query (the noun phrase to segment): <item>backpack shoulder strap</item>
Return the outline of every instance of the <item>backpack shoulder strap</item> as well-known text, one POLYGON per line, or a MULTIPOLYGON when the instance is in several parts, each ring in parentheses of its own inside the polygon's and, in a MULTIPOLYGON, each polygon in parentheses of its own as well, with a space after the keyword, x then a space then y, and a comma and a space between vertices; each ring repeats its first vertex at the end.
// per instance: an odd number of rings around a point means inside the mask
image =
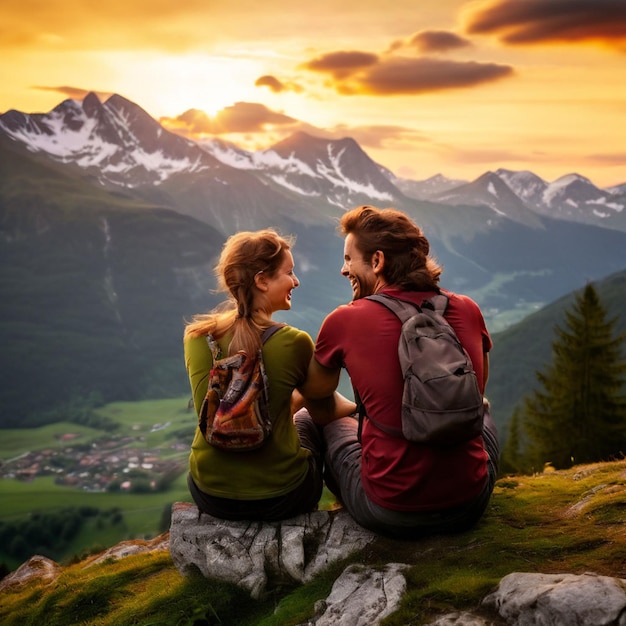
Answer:
POLYGON ((383 305, 393 312, 401 321, 403 324, 411 317, 420 311, 420 306, 406 302, 395 297, 383 294, 374 294, 365 298, 377 302, 383 305))
POLYGON ((206 338, 208 346, 211 351, 213 358, 214 362, 220 359, 222 355, 220 347, 218 343, 211 334, 208 334, 206 338))
POLYGON ((265 329, 261 336, 262 344, 265 344, 268 339, 276 332, 288 324, 282 323, 277 323, 265 329))
POLYGON ((449 298, 444 293, 439 293, 425 301, 432 304, 434 310, 441 315, 444 316, 448 306, 449 298))
MULTIPOLYGON (((206 338, 210 349, 213 355, 214 361, 219 360, 222 355, 218 342, 214 339, 212 335, 208 334, 206 338)), ((288 324, 282 323, 277 323, 265 329, 260 337, 263 345, 272 335, 283 327, 288 324)))

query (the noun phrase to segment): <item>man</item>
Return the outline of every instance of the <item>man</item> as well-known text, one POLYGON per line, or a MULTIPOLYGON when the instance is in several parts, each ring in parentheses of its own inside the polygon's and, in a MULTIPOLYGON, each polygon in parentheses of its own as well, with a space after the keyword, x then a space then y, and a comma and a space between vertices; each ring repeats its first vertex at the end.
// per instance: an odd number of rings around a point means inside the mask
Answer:
MULTIPOLYGON (((474 524, 485 510, 495 483, 499 453, 497 433, 487 407, 482 435, 459 445, 436 447, 410 442, 400 436, 388 433, 400 430, 403 381, 397 352, 401 326, 397 316, 379 303, 364 298, 373 294, 387 294, 418 305, 440 291, 438 284, 442 269, 429 254, 429 244, 422 232, 407 216, 396 210, 362 206, 344 214, 339 225, 345 240, 342 273, 352 284, 353 302, 339 307, 327 316, 319 332, 315 351, 302 392, 307 399, 320 402, 332 395, 338 385, 341 369, 345 366, 367 414, 359 441, 357 419, 345 417, 329 421, 324 427, 328 483, 354 519, 363 526, 377 532, 397 537, 418 537, 428 533, 464 530, 474 524)), ((450 298, 445 316, 471 358, 483 395, 488 375, 488 353, 492 344, 479 306, 466 296, 443 292, 450 298)))

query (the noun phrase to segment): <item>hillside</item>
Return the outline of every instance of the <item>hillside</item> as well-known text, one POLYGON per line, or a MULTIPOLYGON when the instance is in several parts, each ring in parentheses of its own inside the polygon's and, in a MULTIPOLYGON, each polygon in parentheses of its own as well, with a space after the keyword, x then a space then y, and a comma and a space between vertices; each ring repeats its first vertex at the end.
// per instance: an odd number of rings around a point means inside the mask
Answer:
POLYGON ((212 299, 208 291, 213 286, 212 265, 224 239, 215 229, 173 211, 103 191, 98 191, 67 172, 59 173, 48 163, 38 163, 17 150, 6 150, 0 164, 0 290, 4 302, 0 314, 0 370, 4 373, 0 396, 2 427, 42 424, 62 418, 70 406, 84 404, 89 397, 102 401, 176 396, 186 392, 181 343, 184 317, 208 306, 212 299))
MULTIPOLYGON (((552 343, 555 339, 554 330, 555 325, 564 326, 564 312, 573 305, 575 293, 571 293, 558 299, 504 331, 493 335, 494 346, 490 356, 490 373, 487 394, 491 401, 494 417, 498 425, 505 428, 501 431, 501 440, 506 434, 506 428, 515 407, 524 397, 537 387, 536 371, 545 369, 552 359, 552 343)), ((626 271, 621 271, 593 283, 608 314, 609 319, 616 318, 615 333, 626 333, 626 271)), ((626 361, 626 343, 624 349, 624 358, 626 361)))
MULTIPOLYGON (((426 625, 436 617, 457 610, 467 610, 489 619, 491 624, 504 624, 479 606, 480 600, 495 587, 502 577, 512 572, 573 573, 589 572, 626 579, 626 542, 623 513, 626 502, 626 461, 579 466, 572 469, 533 476, 512 476, 499 479, 488 511, 475 529, 459 535, 435 537, 413 542, 380 539, 346 561, 332 566, 306 586, 277 590, 263 601, 253 601, 238 587, 202 578, 183 578, 174 567, 167 551, 167 533, 150 544, 146 553, 98 561, 98 554, 62 566, 47 583, 39 579, 0 591, 0 621, 7 626, 43 623, 53 626, 81 623, 92 626, 224 624, 231 626, 286 626, 304 623, 314 612, 314 604, 328 595, 333 581, 350 561, 378 568, 389 562, 408 564, 408 589, 398 610, 383 622, 384 626, 426 625)), ((146 542, 134 542, 138 551, 146 549, 146 542)), ((133 553, 130 545, 118 553, 133 553)))

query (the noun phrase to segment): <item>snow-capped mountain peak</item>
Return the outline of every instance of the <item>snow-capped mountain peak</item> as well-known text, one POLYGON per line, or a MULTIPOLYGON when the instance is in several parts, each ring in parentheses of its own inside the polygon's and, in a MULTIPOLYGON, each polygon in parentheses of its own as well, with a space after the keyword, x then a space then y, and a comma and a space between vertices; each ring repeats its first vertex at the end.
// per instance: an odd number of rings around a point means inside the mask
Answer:
POLYGON ((231 145, 214 140, 202 144, 205 149, 222 162, 233 167, 261 172, 275 184, 291 192, 310 197, 324 199, 331 204, 347 208, 365 198, 388 203, 400 194, 382 168, 371 160, 353 139, 332 140, 313 136, 300 131, 267 149, 251 153, 240 150, 231 145))
POLYGON ((621 213, 624 209, 625 203, 620 201, 609 192, 598 188, 586 177, 573 173, 561 177, 547 185, 543 193, 543 205, 559 212, 565 217, 573 218, 582 217, 590 213, 599 218, 609 217, 613 213, 621 213))
POLYGON ((12 110, 0 116, 0 129, 12 138, 26 145, 32 152, 43 152, 61 162, 74 164, 85 170, 92 170, 103 183, 113 183, 125 186, 135 186, 139 184, 158 184, 177 172, 188 171, 195 172, 210 168, 216 161, 192 142, 167 131, 140 107, 118 95, 112 96, 103 104, 94 93, 90 93, 81 101, 67 99, 48 113, 27 115, 12 110))
POLYGON ((541 203, 543 194, 547 185, 545 181, 530 171, 513 171, 500 168, 495 173, 508 185, 515 194, 527 204, 531 206, 536 206, 541 203))
POLYGON ((212 211, 217 223, 229 217, 224 210, 228 190, 237 189, 248 220, 270 209, 290 212, 297 196, 309 206, 339 207, 345 209, 364 203, 400 206, 423 200, 456 206, 488 206, 495 215, 528 224, 538 222, 537 214, 565 220, 606 225, 626 231, 626 184, 602 190, 580 174, 569 174, 549 183, 531 172, 502 169, 485 173, 472 182, 449 179, 440 174, 422 181, 402 179, 372 160, 351 137, 335 140, 298 132, 265 150, 250 152, 217 138, 197 142, 167 130, 139 106, 116 94, 101 102, 96 94, 90 93, 81 101, 68 98, 48 113, 27 114, 12 110, 0 115, 0 133, 30 150, 82 171, 102 184, 138 188, 142 197, 155 198, 169 193, 168 184, 177 189, 183 184, 186 191, 185 201, 191 214, 212 211))

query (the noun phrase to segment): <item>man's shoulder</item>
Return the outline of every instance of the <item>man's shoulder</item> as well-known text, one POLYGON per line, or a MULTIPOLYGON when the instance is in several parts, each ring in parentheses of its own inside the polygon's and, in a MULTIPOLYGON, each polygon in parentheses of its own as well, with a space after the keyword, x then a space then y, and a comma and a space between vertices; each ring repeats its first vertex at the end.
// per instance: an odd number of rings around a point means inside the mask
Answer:
POLYGON ((442 294, 446 295, 448 298, 448 307, 461 310, 479 310, 478 304, 470 297, 466 295, 452 292, 446 290, 442 290, 442 294))
POLYGON ((376 306, 375 303, 365 298, 361 298, 338 306, 328 314, 326 319, 340 319, 349 318, 353 316, 357 316, 365 310, 369 309, 370 306, 376 306))

